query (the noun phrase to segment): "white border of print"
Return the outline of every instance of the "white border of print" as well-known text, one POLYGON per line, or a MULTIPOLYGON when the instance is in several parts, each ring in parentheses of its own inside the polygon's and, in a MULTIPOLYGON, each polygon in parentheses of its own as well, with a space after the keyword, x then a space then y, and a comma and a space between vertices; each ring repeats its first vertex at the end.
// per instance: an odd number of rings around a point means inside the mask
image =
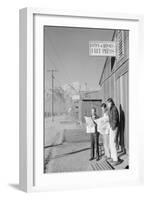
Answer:
POLYGON ((139 113, 139 98, 136 94, 137 90, 139 90, 138 84, 140 71, 143 66, 142 60, 143 30, 143 17, 141 16, 101 13, 100 12, 96 13, 73 11, 55 11, 44 9, 38 9, 26 8, 21 10, 20 11, 20 188, 25 191, 29 192, 34 191, 46 191, 54 189, 67 189, 88 188, 102 186, 122 185, 135 184, 139 184, 143 182, 143 128, 138 124, 141 124, 141 120, 136 113, 139 113), (126 29, 130 30, 130 39, 129 43, 130 47, 129 70, 130 77, 129 78, 129 103, 130 145, 130 170, 124 170, 93 172, 88 172, 48 174, 43 174, 43 25, 54 26, 86 27, 97 28, 126 29))

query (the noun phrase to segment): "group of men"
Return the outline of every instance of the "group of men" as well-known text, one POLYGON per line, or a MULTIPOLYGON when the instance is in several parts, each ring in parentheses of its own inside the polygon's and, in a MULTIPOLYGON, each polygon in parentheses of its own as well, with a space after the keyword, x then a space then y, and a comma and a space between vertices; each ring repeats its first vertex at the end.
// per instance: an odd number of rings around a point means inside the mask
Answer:
POLYGON ((95 148, 96 150, 96 159, 98 162, 99 158, 99 135, 101 134, 102 134, 103 142, 105 154, 105 158, 113 163, 113 165, 116 165, 120 163, 120 160, 118 159, 117 150, 116 145, 117 147, 117 136, 119 124, 119 115, 118 110, 112 98, 108 98, 106 102, 107 103, 102 103, 101 108, 102 108, 103 116, 106 120, 106 117, 109 119, 105 121, 105 131, 102 133, 98 131, 98 124, 96 123, 98 118, 99 118, 96 113, 96 109, 94 108, 92 108, 91 113, 91 117, 94 123, 95 127, 95 132, 90 134, 91 142, 91 154, 90 161, 94 159, 95 155, 95 148), (106 125, 107 122, 107 127, 106 125))

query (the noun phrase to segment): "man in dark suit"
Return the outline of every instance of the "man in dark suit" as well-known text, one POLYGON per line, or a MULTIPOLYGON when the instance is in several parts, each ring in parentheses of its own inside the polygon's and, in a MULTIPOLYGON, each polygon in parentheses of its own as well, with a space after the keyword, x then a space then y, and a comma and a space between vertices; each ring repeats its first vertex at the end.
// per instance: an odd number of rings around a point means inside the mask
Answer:
POLYGON ((116 107, 112 98, 109 98, 107 101, 108 112, 110 127, 109 141, 110 145, 110 152, 112 160, 113 160, 113 164, 115 165, 119 164, 117 153, 116 145, 119 124, 119 115, 117 107, 116 107))
POLYGON ((99 160, 99 133, 97 131, 97 125, 94 120, 96 120, 98 117, 96 113, 96 108, 93 107, 91 110, 91 117, 93 121, 95 128, 95 132, 90 134, 91 144, 91 156, 89 160, 90 160, 90 161, 94 159, 95 155, 95 148, 96 150, 96 160, 99 160))

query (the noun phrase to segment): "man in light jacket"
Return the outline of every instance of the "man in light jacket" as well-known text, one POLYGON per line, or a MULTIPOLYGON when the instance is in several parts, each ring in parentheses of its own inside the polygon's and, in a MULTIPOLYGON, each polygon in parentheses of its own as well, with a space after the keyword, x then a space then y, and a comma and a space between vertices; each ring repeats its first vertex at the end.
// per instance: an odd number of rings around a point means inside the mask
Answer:
POLYGON ((111 157, 113 161, 114 166, 115 165, 119 164, 117 153, 116 143, 118 130, 119 124, 119 115, 117 107, 116 107, 112 98, 109 98, 107 101, 108 112, 110 127, 110 135, 109 139, 110 145, 110 151, 111 157))

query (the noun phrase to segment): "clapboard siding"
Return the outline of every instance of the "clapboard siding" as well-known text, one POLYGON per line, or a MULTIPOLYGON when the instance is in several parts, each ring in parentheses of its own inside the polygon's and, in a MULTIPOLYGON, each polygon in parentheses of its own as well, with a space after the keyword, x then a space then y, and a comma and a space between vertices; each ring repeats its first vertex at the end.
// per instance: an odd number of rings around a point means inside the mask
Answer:
MULTIPOLYGON (((128 121, 129 111, 128 113, 129 107, 128 103, 129 101, 129 95, 128 91, 129 83, 129 31, 121 31, 123 36, 122 45, 123 50, 123 54, 119 54, 122 56, 116 56, 116 58, 108 57, 107 57, 103 70, 99 84, 100 84, 102 92, 102 95, 103 101, 106 101, 109 97, 113 98, 119 111, 120 117, 120 145, 125 148, 128 153, 129 145, 129 125, 128 121)), ((118 42, 120 31, 116 30, 114 34, 113 40, 116 41, 117 46, 119 44, 118 42)))

